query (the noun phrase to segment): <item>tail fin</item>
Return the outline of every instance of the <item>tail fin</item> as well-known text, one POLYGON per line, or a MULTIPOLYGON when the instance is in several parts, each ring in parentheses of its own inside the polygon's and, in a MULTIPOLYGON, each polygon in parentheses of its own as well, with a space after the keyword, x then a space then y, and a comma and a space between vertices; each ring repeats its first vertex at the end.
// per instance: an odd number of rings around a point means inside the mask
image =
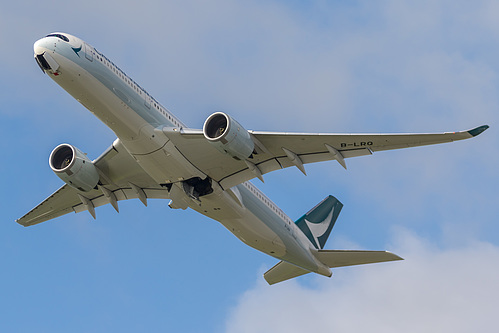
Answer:
POLYGON ((295 222, 296 224, 308 238, 317 249, 323 249, 325 244, 336 221, 343 206, 335 197, 330 195, 313 208, 307 213, 295 222))

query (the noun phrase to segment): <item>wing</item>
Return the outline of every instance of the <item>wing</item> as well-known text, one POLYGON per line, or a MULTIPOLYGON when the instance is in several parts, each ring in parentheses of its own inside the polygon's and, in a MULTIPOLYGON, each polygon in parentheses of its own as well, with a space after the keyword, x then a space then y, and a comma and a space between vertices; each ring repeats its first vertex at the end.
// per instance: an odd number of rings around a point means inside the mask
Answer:
POLYGON ((110 203, 118 210, 117 201, 138 198, 146 205, 146 198, 169 198, 168 190, 155 183, 140 167, 124 148, 118 139, 94 162, 100 174, 100 184, 97 189, 86 192, 79 191, 67 185, 63 186, 28 213, 15 221, 24 226, 28 226, 36 224, 73 212, 79 212, 88 210, 95 219, 95 207, 110 203))
MULTIPOLYGON (((489 126, 482 126, 469 131, 435 134, 317 134, 261 132, 249 131, 254 141, 256 154, 247 161, 236 160, 220 152, 205 139, 201 130, 181 130, 166 128, 158 130, 167 134, 177 148, 191 163, 226 189, 256 177, 263 180, 262 175, 272 171, 292 166, 296 166, 305 173, 304 164, 336 159, 346 168, 345 158, 372 154, 373 152, 449 142, 471 138, 483 132, 489 126)), ((67 185, 63 186, 24 216, 17 220, 20 225, 27 226, 34 225, 71 212, 79 212, 87 210, 95 217, 95 207, 110 203, 118 211, 118 201, 137 198, 147 205, 147 198, 171 198, 168 189, 157 184, 137 163, 128 153, 118 139, 94 162, 100 174, 100 184, 97 189, 86 192, 81 192, 67 185)))
POLYGON ((443 143, 466 139, 474 137, 486 130, 489 126, 485 125, 471 130, 459 132, 426 134, 322 134, 265 132, 249 131, 255 143, 256 154, 247 161, 239 161, 227 155, 221 153, 205 139, 201 130, 190 130, 174 131, 168 128, 162 129, 171 139, 177 147, 194 165, 219 183, 224 188, 229 188, 250 179, 257 177, 263 180, 262 175, 272 171, 296 165, 305 174, 304 164, 332 160, 336 160, 346 168, 344 159, 354 157, 373 154, 373 152, 443 143))

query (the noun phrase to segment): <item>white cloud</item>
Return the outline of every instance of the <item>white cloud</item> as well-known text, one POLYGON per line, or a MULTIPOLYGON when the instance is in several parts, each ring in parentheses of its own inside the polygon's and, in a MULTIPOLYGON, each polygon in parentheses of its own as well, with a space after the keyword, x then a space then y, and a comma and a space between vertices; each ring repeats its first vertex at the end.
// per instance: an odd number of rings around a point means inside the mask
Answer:
POLYGON ((227 332, 357 332, 468 332, 472 331, 496 332, 495 317, 499 296, 497 285, 499 277, 499 247, 484 242, 471 242, 464 248, 441 249, 406 231, 400 229, 395 235, 395 252, 405 257, 406 261, 338 269, 330 280, 322 277, 312 278, 310 283, 314 287, 306 287, 295 280, 268 287, 260 277, 256 286, 242 295, 227 321, 227 332))
POLYGON ((26 12, 21 5, 10 5, 3 16, 1 38, 27 57, 19 57, 17 52, 3 53, 9 69, 24 75, 36 71, 31 49, 32 41, 48 32, 60 29, 80 36, 105 53, 168 107, 181 114, 188 124, 200 126, 209 113, 219 108, 234 114, 251 128, 301 131, 317 129, 319 119, 328 119, 327 125, 320 123, 319 131, 374 130, 382 124, 386 130, 427 128, 450 122, 461 125, 477 118, 485 120, 493 116, 498 103, 494 93, 496 85, 494 71, 495 58, 478 53, 486 45, 497 43, 495 27, 483 19, 492 3, 485 1, 469 6, 464 2, 434 1, 411 2, 383 1, 376 4, 360 4, 351 7, 317 1, 296 8, 285 3, 239 2, 233 0, 168 2, 152 1, 137 7, 127 0, 119 5, 92 0, 81 6, 58 1, 54 6, 66 14, 54 20, 48 20, 34 12, 26 12), (298 119, 299 112, 307 112, 310 118, 298 119), (427 124, 428 115, 437 120, 434 124, 427 124), (93 22, 107 22, 106 28, 93 22), (14 29, 16 38, 10 35, 14 29))

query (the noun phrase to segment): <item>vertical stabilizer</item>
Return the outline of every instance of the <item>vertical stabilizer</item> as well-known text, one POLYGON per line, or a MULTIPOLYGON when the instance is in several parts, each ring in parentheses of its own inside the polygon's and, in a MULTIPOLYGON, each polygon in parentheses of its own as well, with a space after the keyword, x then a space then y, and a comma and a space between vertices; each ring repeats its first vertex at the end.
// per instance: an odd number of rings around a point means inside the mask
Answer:
POLYGON ((325 244, 336 221, 343 206, 344 205, 331 195, 327 197, 302 217, 296 221, 296 224, 308 238, 317 249, 323 249, 325 244))

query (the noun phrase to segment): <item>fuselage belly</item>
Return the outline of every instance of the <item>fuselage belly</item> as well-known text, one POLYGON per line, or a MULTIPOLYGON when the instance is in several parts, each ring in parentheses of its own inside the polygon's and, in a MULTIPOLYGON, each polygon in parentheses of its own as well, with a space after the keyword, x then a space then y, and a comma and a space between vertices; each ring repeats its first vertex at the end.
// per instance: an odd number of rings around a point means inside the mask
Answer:
MULTIPOLYGON (((176 187, 183 181, 193 177, 206 178, 206 175, 190 162, 175 146, 162 128, 167 127, 179 129, 186 127, 180 121, 109 60, 91 46, 73 36, 71 44, 48 37, 35 43, 35 53, 40 54, 48 53, 58 65, 57 71, 48 74, 58 84, 89 110, 114 132, 128 152, 148 175, 159 184, 171 184, 176 187)), ((243 242, 256 249, 277 258, 291 262, 309 270, 326 275, 330 271, 311 254, 311 244, 292 221, 265 196, 250 183, 243 183, 225 191, 217 184, 213 184, 213 193, 205 195, 198 200, 187 200, 189 207, 206 216, 218 221, 243 242)))

